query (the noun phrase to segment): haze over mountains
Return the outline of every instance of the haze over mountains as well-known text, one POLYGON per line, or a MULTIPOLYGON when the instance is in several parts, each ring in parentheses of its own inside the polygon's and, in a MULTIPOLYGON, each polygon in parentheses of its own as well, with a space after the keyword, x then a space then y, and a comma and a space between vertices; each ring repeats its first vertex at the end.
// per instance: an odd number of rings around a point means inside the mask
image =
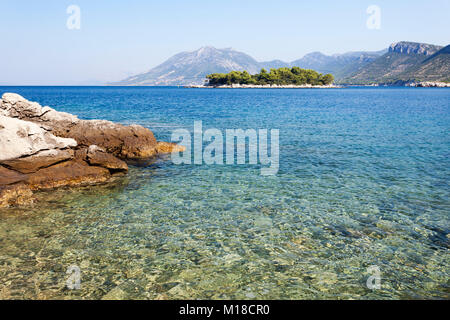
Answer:
POLYGON ((307 69, 312 69, 324 74, 329 73, 334 75, 337 83, 359 84, 382 83, 394 83, 410 81, 443 81, 449 79, 450 63, 449 46, 443 47, 433 45, 409 42, 393 43, 388 49, 372 52, 351 52, 342 54, 326 55, 319 52, 314 52, 292 62, 286 62, 278 60, 259 62, 247 54, 229 48, 223 49, 217 49, 213 47, 204 47, 192 52, 183 52, 175 55, 160 65, 145 73, 130 77, 111 85, 140 85, 159 86, 204 84, 206 75, 213 73, 227 73, 231 71, 247 71, 252 74, 259 72, 263 68, 267 69, 296 66, 307 69))

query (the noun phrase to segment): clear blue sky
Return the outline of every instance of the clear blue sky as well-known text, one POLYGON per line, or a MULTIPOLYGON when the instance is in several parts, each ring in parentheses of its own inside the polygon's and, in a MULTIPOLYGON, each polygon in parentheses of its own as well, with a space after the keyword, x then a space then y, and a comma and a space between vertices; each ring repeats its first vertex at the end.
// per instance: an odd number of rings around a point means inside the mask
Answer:
POLYGON ((375 0, 368 1, 362 0, 349 1, 313 0, 308 1, 294 0, 230 0, 224 1, 182 0, 129 0, 125 1, 101 0, 28 0, 0 0, 0 84, 48 85, 53 84, 75 84, 87 81, 109 81, 118 80, 129 75, 146 71, 181 51, 190 51, 206 45, 222 48, 230 47, 249 54, 259 61, 277 59, 292 61, 312 51, 319 51, 328 54, 362 50, 380 50, 397 41, 405 40, 444 45, 450 44, 450 0, 397 0, 393 1, 375 0), (68 30, 66 26, 67 15, 66 10, 70 4, 77 4, 81 10, 81 30, 68 30), (371 30, 366 27, 367 7, 374 4, 381 8, 381 30, 371 30))

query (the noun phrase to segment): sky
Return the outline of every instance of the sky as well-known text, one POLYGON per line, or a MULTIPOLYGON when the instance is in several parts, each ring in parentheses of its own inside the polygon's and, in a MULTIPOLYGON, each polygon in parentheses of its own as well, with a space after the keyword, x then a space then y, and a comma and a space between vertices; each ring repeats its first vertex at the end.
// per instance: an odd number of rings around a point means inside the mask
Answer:
POLYGON ((329 0, 256 0, 230 0, 224 1, 182 0, 69 0, 0 0, 0 85, 73 85, 94 84, 120 80, 131 75, 145 72, 179 52, 195 50, 203 46, 213 46, 219 48, 232 48, 247 53, 259 61, 278 59, 291 62, 311 52, 320 51, 326 54, 342 53, 350 51, 373 51, 382 49, 397 41, 412 41, 443 45, 450 44, 450 0, 398 0, 394 1, 376 0, 333 1, 329 0), (367 8, 375 4, 380 10, 380 29, 368 28, 367 21, 374 13, 367 14, 367 8), (80 8, 80 29, 69 29, 66 22, 74 13, 66 10, 71 4, 80 8))

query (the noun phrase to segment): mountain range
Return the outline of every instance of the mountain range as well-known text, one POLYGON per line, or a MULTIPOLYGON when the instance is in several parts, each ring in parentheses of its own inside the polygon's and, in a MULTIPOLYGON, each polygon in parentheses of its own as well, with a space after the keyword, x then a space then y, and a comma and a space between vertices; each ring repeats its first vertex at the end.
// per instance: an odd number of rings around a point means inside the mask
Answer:
POLYGON ((259 62, 247 54, 229 48, 219 49, 212 47, 203 47, 195 51, 178 53, 163 63, 145 73, 136 75, 109 85, 118 85, 131 86, 136 85, 159 86, 203 84, 207 74, 216 73, 227 73, 231 71, 247 71, 252 74, 259 72, 263 68, 267 69, 296 66, 307 69, 312 69, 325 74, 330 73, 334 75, 337 83, 354 84, 389 83, 396 83, 412 81, 442 81, 449 80, 450 64, 450 46, 443 47, 434 45, 410 42, 399 42, 391 45, 386 49, 373 52, 360 51, 341 54, 328 55, 318 52, 309 53, 300 59, 290 62, 278 60, 259 62))
POLYGON ((416 81, 444 81, 450 77, 450 60, 449 51, 450 45, 444 48, 440 46, 409 42, 400 42, 391 45, 388 50, 389 51, 360 70, 346 77, 342 81, 348 83, 364 84, 373 83, 384 83, 388 84, 409 82, 416 81))

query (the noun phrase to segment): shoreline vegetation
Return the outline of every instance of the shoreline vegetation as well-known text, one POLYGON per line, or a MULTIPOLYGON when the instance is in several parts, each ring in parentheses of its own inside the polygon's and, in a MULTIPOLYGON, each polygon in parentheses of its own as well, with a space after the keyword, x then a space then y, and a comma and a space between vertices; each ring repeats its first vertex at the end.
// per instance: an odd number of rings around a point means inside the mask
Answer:
POLYGON ((261 69, 260 73, 251 75, 246 71, 233 71, 227 74, 221 73, 214 73, 206 76, 207 80, 204 86, 211 87, 228 87, 232 88, 237 87, 247 87, 251 88, 258 87, 287 87, 291 88, 298 87, 331 87, 335 77, 329 73, 324 75, 313 70, 306 69, 302 69, 298 67, 286 68, 272 69, 268 73, 266 69, 261 69))

